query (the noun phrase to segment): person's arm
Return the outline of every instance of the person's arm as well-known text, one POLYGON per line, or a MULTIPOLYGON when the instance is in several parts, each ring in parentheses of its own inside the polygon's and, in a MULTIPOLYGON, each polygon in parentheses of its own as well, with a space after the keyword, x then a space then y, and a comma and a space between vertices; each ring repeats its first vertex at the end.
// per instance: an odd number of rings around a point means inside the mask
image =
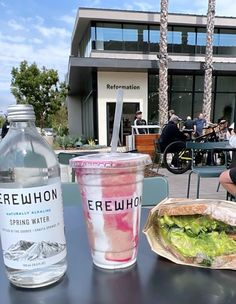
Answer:
MULTIPOLYGON (((137 119, 135 119, 134 122, 134 126, 135 126, 139 125, 137 123, 137 119)), ((139 134, 139 129, 137 128, 135 128, 135 133, 138 134, 139 134)))
POLYGON ((194 119, 193 124, 194 133, 196 133, 196 119, 195 121, 194 119))
POLYGON ((233 129, 231 132, 231 134, 229 139, 229 143, 232 147, 236 148, 236 135, 233 129))

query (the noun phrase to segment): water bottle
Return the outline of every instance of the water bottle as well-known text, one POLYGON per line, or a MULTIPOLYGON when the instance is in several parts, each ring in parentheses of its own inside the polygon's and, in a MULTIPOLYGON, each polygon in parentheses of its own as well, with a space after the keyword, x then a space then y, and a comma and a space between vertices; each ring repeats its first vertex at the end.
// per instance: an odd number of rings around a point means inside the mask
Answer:
POLYGON ((33 107, 27 104, 16 104, 8 107, 8 120, 10 124, 9 131, 0 144, 0 227, 3 258, 6 269, 7 276, 11 283, 19 287, 30 288, 34 288, 49 285, 57 281, 63 276, 66 271, 67 266, 66 259, 66 245, 64 232, 63 209, 60 176, 60 170, 56 156, 51 148, 38 132, 35 126, 35 115, 33 107))

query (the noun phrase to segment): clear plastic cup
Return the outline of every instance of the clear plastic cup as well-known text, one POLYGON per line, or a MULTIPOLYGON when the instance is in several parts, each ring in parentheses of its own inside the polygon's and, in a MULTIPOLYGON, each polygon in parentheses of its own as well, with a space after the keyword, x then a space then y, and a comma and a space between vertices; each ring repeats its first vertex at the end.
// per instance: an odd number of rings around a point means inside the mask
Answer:
POLYGON ((105 269, 115 269, 128 267, 136 262, 139 233, 143 187, 144 169, 146 165, 151 163, 150 156, 145 154, 131 153, 98 153, 74 158, 70 160, 70 164, 75 170, 83 203, 83 207, 84 215, 87 227, 88 237, 94 264, 105 269))

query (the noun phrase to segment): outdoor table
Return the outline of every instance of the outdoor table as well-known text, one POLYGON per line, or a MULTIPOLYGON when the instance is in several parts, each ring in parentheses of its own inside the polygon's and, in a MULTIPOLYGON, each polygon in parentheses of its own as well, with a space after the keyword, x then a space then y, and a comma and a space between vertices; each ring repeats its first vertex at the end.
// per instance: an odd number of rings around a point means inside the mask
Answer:
MULTIPOLYGON (((151 303, 166 304, 182 304, 186 303, 197 304, 215 303, 219 304, 232 303, 236 303, 236 272, 228 270, 214 270, 178 265, 158 256, 151 250, 143 233, 140 236, 140 240, 137 264, 125 270, 115 271, 103 270, 93 266, 89 250, 84 222, 81 207, 65 207, 65 219, 68 254, 68 271, 64 278, 59 282, 54 285, 44 288, 33 290, 27 290, 16 288, 10 285, 4 273, 4 267, 1 257, 0 270, 0 285, 1 283, 0 303, 5 304, 76 304, 147 304, 151 303)), ((141 221, 141 230, 144 226, 149 210, 143 207, 141 221)))
POLYGON ((236 167, 236 148, 231 146, 231 145, 228 144, 224 146, 217 146, 217 141, 216 144, 215 149, 220 151, 229 152, 233 152, 232 155, 232 159, 230 165, 231 169, 233 167, 236 167))

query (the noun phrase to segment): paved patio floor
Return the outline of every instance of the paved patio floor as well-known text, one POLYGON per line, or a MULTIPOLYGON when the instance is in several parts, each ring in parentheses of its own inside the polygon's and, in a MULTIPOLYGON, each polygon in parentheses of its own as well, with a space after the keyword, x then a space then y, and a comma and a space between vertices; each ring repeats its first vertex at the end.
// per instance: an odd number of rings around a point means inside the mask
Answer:
MULTIPOLYGON (((163 168, 160 168, 159 173, 166 177, 169 183, 169 197, 186 197, 187 192, 188 172, 178 175, 170 173, 169 171, 163 168)), ((218 192, 217 191, 218 182, 219 178, 201 178, 200 187, 200 198, 226 199, 226 193, 222 186, 220 188, 218 192)), ((62 182, 69 182, 71 175, 71 169, 65 165, 61 165, 61 176, 62 182)), ((196 175, 192 173, 192 178, 190 192, 190 198, 196 198, 196 193, 197 187, 196 180, 196 175)))

